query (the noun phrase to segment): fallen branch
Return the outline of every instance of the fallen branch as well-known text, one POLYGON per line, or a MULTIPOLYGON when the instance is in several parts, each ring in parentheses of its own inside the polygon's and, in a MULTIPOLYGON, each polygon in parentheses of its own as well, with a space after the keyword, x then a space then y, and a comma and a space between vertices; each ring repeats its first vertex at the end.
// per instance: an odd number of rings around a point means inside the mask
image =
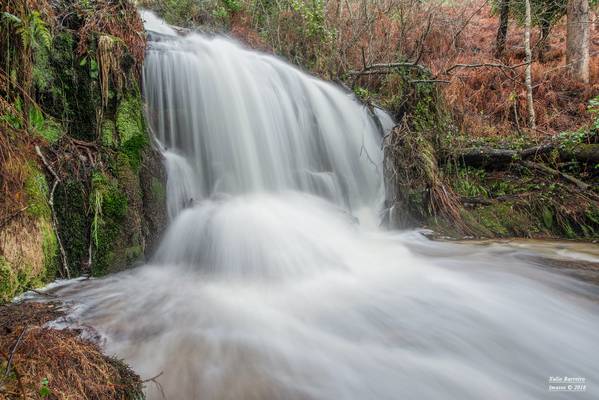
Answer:
POLYGON ((412 80, 409 82, 414 84, 417 83, 443 83, 448 84, 452 82, 448 80, 432 79, 424 79, 420 80, 412 80))
POLYGON ((484 63, 462 64, 456 64, 450 67, 443 71, 440 75, 446 75, 456 69, 460 68, 464 68, 468 69, 485 67, 494 68, 498 68, 512 70, 529 64, 525 62, 520 64, 512 65, 508 65, 501 63, 484 63))
POLYGON ((475 166, 489 166, 493 165, 498 166, 520 160, 534 159, 541 156, 549 154, 556 150, 558 158, 564 161, 576 160, 583 163, 599 163, 599 144, 580 144, 570 147, 563 147, 556 143, 547 143, 519 151, 508 149, 497 149, 486 147, 461 149, 451 155, 463 161, 464 164, 475 166))
POLYGON ((525 166, 529 168, 538 170, 552 176, 560 177, 567 181, 574 184, 581 190, 588 191, 591 187, 591 186, 572 176, 562 172, 549 167, 547 165, 534 162, 530 161, 521 161, 520 163, 525 166))
POLYGON ((491 205, 503 201, 512 200, 522 196, 524 194, 519 194, 517 195, 505 195, 493 197, 485 198, 487 197, 472 197, 462 196, 460 199, 463 204, 468 205, 491 205))
POLYGON ((4 376, 6 379, 9 375, 11 367, 12 362, 17 349, 24 335, 29 329, 28 325, 19 335, 14 345, 13 346, 7 359, 7 364, 5 370, 4 376))
POLYGON ((392 70, 398 68, 402 68, 417 69, 429 73, 428 69, 422 65, 408 62, 403 62, 401 63, 375 64, 364 66, 361 71, 350 71, 346 74, 354 76, 368 75, 375 74, 385 74, 392 73, 392 70))
MULTIPOLYGON (((25 400, 26 398, 26 394, 23 383, 22 382, 21 375, 15 365, 12 368, 15 374, 20 393, 20 397, 25 400)), ((9 358, 5 353, 0 350, 0 355, 3 357, 8 360, 9 358)), ((4 378, 3 381, 5 380, 4 378)))
POLYGON ((164 371, 161 371, 160 373, 153 377, 146 379, 141 382, 143 384, 150 382, 154 383, 160 392, 163 399, 167 398, 166 397, 163 387, 157 379, 158 378, 164 374, 164 371))

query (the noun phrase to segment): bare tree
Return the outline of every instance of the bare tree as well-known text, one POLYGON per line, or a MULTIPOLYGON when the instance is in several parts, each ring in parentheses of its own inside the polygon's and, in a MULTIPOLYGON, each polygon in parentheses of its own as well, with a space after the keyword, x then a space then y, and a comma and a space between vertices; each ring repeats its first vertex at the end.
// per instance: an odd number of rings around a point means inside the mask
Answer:
POLYGON ((497 57, 501 56, 504 50, 507 36, 509 17, 510 0, 501 0, 500 7, 500 21, 497 33, 496 42, 496 47, 495 52, 497 57))
POLYGON ((536 119, 533 100, 532 85, 532 54, 530 41, 532 20, 530 0, 525 0, 525 35, 524 40, 526 59, 525 83, 527 91, 527 103, 529 119, 529 127, 534 130, 536 127, 536 119))
POLYGON ((590 21, 589 4, 588 0, 569 0, 567 8, 567 38, 566 63, 572 74, 578 80, 585 83, 589 83, 589 57, 590 35, 589 29, 590 21))

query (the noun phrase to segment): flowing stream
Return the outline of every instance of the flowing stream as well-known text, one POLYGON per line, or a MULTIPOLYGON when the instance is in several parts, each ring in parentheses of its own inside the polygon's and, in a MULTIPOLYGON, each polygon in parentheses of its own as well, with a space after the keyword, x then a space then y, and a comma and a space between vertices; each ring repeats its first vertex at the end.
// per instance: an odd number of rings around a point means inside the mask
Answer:
MULTIPOLYGON (((104 340, 106 351, 125 359, 144 379, 163 372, 159 379, 167 399, 599 399, 599 312, 597 287, 544 267, 535 249, 525 246, 457 244, 428 241, 418 232, 390 232, 377 228, 383 195, 381 140, 393 122, 381 111, 375 118, 348 93, 297 70, 278 58, 251 51, 224 37, 193 34, 181 37, 151 14, 145 13, 148 29, 154 31, 145 62, 144 87, 150 125, 164 152, 168 176, 169 229, 150 264, 101 279, 70 283, 55 291, 73 306, 72 323, 94 327, 104 340), (585 392, 549 392, 549 377, 586 377, 585 392)), ((597 262, 599 256, 573 250, 559 257, 597 262)), ((162 399, 161 389, 150 383, 147 389, 149 399, 162 399)))

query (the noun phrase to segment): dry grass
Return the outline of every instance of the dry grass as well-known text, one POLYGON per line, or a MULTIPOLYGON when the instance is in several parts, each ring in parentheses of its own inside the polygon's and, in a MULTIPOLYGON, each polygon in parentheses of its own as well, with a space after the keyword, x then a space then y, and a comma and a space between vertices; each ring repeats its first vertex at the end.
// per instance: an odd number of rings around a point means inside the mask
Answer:
MULTIPOLYGON (((523 67, 512 70, 484 67, 482 68, 457 70, 450 78, 452 82, 443 89, 447 100, 463 131, 476 135, 504 135, 526 127, 526 111, 525 88, 523 82, 523 67)), ((585 111, 588 101, 599 94, 599 31, 592 29, 591 64, 591 84, 578 83, 569 77, 565 67, 565 20, 561 20, 552 30, 549 39, 549 47, 542 64, 537 57, 533 65, 534 103, 537 116, 537 131, 530 133, 541 136, 551 135, 561 131, 574 130, 590 121, 590 115, 585 111)), ((422 59, 438 74, 453 64, 500 63, 507 65, 518 65, 524 62, 523 31, 511 20, 505 55, 499 60, 493 56, 498 17, 491 15, 490 6, 484 6, 471 20, 462 33, 457 48, 447 47, 441 51, 437 50, 429 53, 422 59)), ((466 14, 476 11, 478 2, 468 4, 466 14)), ((538 38, 538 31, 533 40, 534 44, 538 38)))
POLYGON ((78 46, 78 51, 81 56, 87 53, 89 41, 93 39, 94 34, 98 34, 100 32, 104 35, 109 35, 123 42, 129 52, 132 56, 136 65, 140 67, 144 60, 146 41, 143 23, 133 3, 127 0, 118 0, 114 1, 102 0, 95 1, 94 9, 86 14, 84 23, 79 32, 80 40, 78 46))
POLYGON ((79 332, 72 330, 57 330, 45 327, 45 323, 60 317, 62 312, 56 303, 23 303, 0 306, 0 382, 0 399, 124 399, 142 398, 141 393, 142 384, 140 378, 121 362, 102 354, 97 344, 81 339, 79 332), (12 359, 8 368, 7 359, 12 359), (5 371, 9 371, 6 378, 5 371))
POLYGON ((444 178, 437 161, 437 156, 431 143, 422 132, 413 131, 408 122, 412 119, 407 114, 400 124, 395 127, 393 132, 386 137, 384 148, 385 154, 386 180, 387 188, 397 211, 406 214, 400 215, 398 221, 392 221, 392 224, 399 222, 410 226, 418 226, 432 224, 436 224, 438 219, 453 222, 455 232, 462 234, 478 234, 476 228, 463 219, 464 212, 459 198, 444 178))
MULTIPOLYGON (((453 69, 450 73, 443 73, 456 64, 500 63, 511 67, 524 62, 523 31, 514 20, 510 20, 505 53, 500 60, 495 57, 495 39, 499 22, 498 16, 492 15, 489 3, 482 0, 466 0, 451 3, 433 2, 423 3, 411 0, 381 0, 370 5, 368 15, 361 12, 361 2, 341 2, 340 13, 336 2, 330 2, 326 14, 326 26, 337 32, 332 43, 314 40, 301 34, 297 27, 302 24, 297 15, 286 11, 276 17, 279 24, 269 43, 256 30, 265 29, 243 13, 233 16, 231 33, 255 48, 276 52, 325 78, 332 79, 342 77, 349 71, 360 71, 365 64, 388 63, 400 61, 418 62, 429 68, 438 79, 451 81, 449 84, 439 84, 460 130, 473 136, 507 135, 522 132, 538 137, 549 136, 562 131, 572 131, 589 123, 592 117, 585 111, 589 100, 599 94, 599 29, 591 27, 591 84, 581 84, 569 78, 565 65, 565 45, 566 33, 565 18, 552 29, 548 41, 549 47, 542 62, 536 56, 533 65, 534 102, 537 118, 537 129, 533 132, 527 130, 526 107, 523 66, 514 69, 486 67, 453 69)), ((376 93, 386 84, 384 75, 362 76, 356 83, 376 93)), ((533 37, 533 46, 538 43, 539 33, 536 28, 533 37)))

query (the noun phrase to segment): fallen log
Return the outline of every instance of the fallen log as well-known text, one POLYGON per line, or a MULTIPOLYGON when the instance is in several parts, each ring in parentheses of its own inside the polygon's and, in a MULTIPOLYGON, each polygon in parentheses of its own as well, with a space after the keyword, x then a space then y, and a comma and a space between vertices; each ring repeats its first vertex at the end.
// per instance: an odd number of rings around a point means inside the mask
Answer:
POLYGON ((585 183, 578 179, 570 175, 554 169, 547 166, 547 165, 529 161, 521 161, 521 165, 522 164, 528 168, 537 170, 551 176, 559 177, 574 184, 581 190, 585 190, 585 191, 590 189, 590 185, 585 183))
POLYGON ((555 150, 557 150, 556 156, 558 157, 558 161, 568 162, 574 160, 583 163, 599 163, 599 144, 580 144, 570 147, 565 147, 552 143, 548 143, 542 145, 531 147, 520 151, 507 149, 498 149, 486 147, 460 149, 451 153, 449 158, 456 159, 466 165, 477 167, 501 167, 513 162, 517 162, 521 160, 533 160, 543 156, 547 156, 555 150))
POLYGON ((579 144, 569 148, 560 148, 559 151, 560 159, 565 161, 576 160, 581 162, 592 163, 599 163, 599 144, 579 144))
POLYGON ((457 159, 466 165, 470 166, 479 167, 500 166, 511 163, 519 157, 519 152, 514 150, 486 148, 468 148, 459 150, 455 153, 451 154, 451 157, 457 159))

